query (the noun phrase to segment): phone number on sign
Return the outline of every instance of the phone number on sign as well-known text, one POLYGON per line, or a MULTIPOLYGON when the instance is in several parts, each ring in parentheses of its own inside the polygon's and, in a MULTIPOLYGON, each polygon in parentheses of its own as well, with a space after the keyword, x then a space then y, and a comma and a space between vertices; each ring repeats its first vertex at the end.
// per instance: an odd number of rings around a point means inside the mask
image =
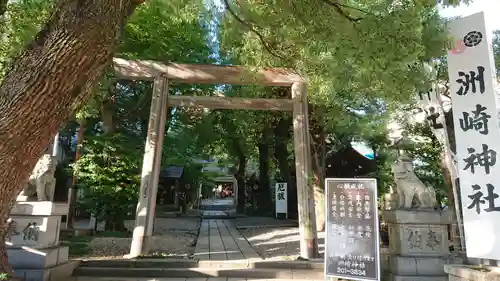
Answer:
POLYGON ((366 276, 366 270, 356 269, 349 269, 338 267, 337 268, 337 273, 346 274, 356 275, 359 276, 366 276))

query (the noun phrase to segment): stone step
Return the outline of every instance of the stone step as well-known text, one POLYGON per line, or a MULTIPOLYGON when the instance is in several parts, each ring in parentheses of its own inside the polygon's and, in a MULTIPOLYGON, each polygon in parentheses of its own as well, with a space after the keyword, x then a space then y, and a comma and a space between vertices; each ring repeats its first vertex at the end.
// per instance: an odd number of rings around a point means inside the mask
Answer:
POLYGON ((203 219, 207 220, 211 220, 218 219, 216 220, 223 219, 235 219, 239 217, 224 215, 201 215, 200 217, 203 219))
MULTIPOLYGON (((223 277, 213 277, 191 278, 184 277, 172 278, 150 278, 146 277, 142 278, 131 277, 133 278, 123 277, 114 278, 112 277, 89 277, 81 276, 79 277, 73 277, 68 281, 264 281, 270 280, 277 281, 286 281, 290 279, 286 279, 264 278, 259 279, 249 278, 241 278, 235 277, 231 278, 223 277)), ((296 281, 314 281, 309 279, 293 279, 296 281)), ((316 281, 324 281, 323 279, 313 280, 316 281)), ((65 280, 63 281, 67 281, 69 280, 65 280)))
POLYGON ((323 271, 324 267, 323 262, 317 261, 266 261, 258 260, 254 261, 250 260, 201 260, 149 259, 113 259, 107 260, 98 259, 94 260, 81 260, 79 266, 81 268, 89 267, 112 268, 178 268, 199 268, 238 269, 252 268, 285 269, 311 269, 323 271))
POLYGON ((201 268, 127 268, 105 267, 78 267, 73 273, 73 277, 79 277, 83 276, 92 277, 107 277, 120 278, 124 277, 133 278, 159 278, 163 277, 178 278, 204 278, 211 277, 234 278, 249 278, 272 279, 293 279, 320 280, 324 279, 324 273, 322 270, 308 269, 286 269, 264 268, 242 268, 236 269, 207 267, 201 268))

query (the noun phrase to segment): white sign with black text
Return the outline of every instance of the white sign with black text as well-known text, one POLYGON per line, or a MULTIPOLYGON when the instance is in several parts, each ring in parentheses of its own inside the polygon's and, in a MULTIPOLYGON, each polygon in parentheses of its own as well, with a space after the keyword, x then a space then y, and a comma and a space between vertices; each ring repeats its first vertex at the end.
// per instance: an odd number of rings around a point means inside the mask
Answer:
POLYGON ((287 183, 276 183, 275 186, 275 203, 276 217, 278 217, 278 214, 284 214, 286 218, 288 218, 287 205, 287 183))
POLYGON ((449 25, 450 31, 455 40, 455 48, 448 52, 448 66, 457 152, 456 156, 460 183, 460 195, 462 206, 466 245, 466 252, 468 257, 500 260, 500 240, 496 238, 500 232, 500 176, 500 162, 497 166, 497 153, 500 149, 500 130, 497 111, 497 97, 494 90, 495 72, 491 42, 491 34, 487 33, 485 24, 484 13, 479 13, 453 21, 449 25))

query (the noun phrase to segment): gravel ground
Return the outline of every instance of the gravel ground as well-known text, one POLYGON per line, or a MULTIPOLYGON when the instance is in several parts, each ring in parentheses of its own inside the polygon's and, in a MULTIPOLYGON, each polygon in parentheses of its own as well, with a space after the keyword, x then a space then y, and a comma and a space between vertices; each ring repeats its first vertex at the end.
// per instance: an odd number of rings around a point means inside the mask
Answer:
MULTIPOLYGON (((151 252, 152 254, 164 257, 181 258, 189 258, 194 252, 197 236, 192 234, 184 233, 170 233, 172 234, 154 235, 151 252)), ((89 252, 87 257, 98 258, 121 258, 130 252, 131 238, 99 237, 95 237, 89 244, 89 252)))
MULTIPOLYGON (((189 232, 197 234, 198 230, 200 226, 200 218, 180 218, 156 218, 155 221, 154 234, 160 235, 172 232, 189 232)), ((134 224, 134 220, 125 221, 125 227, 131 231, 133 230, 134 224)))
MULTIPOLYGON (((200 225, 200 220, 191 218, 158 218, 155 222, 155 226, 151 252, 155 256, 178 258, 188 258, 194 254, 196 243, 198 230, 200 225)), ((120 258, 129 253, 132 238, 114 237, 94 237, 88 244, 88 253, 81 258, 120 258)), ((133 229, 134 221, 128 221, 124 224, 129 230, 133 229)))
MULTIPOLYGON (((255 228, 239 229, 240 233, 245 237, 254 248, 264 259, 277 260, 295 260, 299 255, 300 250, 299 233, 299 229, 296 227, 272 227, 266 228, 260 227, 262 228, 255 228)), ((318 235, 320 255, 323 256, 324 250, 324 232, 320 232, 318 235)))

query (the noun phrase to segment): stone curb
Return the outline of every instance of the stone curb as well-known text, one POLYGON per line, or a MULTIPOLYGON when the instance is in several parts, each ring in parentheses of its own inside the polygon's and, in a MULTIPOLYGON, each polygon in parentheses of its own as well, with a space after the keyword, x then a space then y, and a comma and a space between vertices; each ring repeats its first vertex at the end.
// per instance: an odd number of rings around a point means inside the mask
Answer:
POLYGON ((213 220, 222 219, 220 220, 229 219, 237 219, 242 217, 235 216, 217 215, 201 215, 200 218, 204 219, 213 220))
POLYGON ((243 229, 261 228, 271 228, 290 227, 298 227, 298 223, 283 223, 281 224, 277 224, 259 225, 247 225, 249 226, 241 225, 235 225, 236 229, 241 230, 239 229, 245 230, 243 229))
POLYGON ((225 261, 203 260, 187 260, 165 259, 134 259, 130 260, 126 259, 108 260, 102 260, 97 259, 93 260, 82 260, 80 264, 80 268, 100 267, 101 268, 148 268, 177 269, 194 268, 245 269, 310 269, 323 271, 324 266, 322 261, 278 261, 244 260, 240 260, 236 261, 232 260, 225 261))
POLYGON ((117 277, 148 277, 150 278, 165 277, 202 278, 207 277, 225 277, 230 278, 234 277, 245 278, 272 279, 295 279, 320 280, 324 278, 324 271, 319 271, 303 269, 247 269, 225 269, 203 268, 181 268, 183 269, 173 268, 124 268, 94 267, 81 267, 74 270, 74 276, 117 277))

